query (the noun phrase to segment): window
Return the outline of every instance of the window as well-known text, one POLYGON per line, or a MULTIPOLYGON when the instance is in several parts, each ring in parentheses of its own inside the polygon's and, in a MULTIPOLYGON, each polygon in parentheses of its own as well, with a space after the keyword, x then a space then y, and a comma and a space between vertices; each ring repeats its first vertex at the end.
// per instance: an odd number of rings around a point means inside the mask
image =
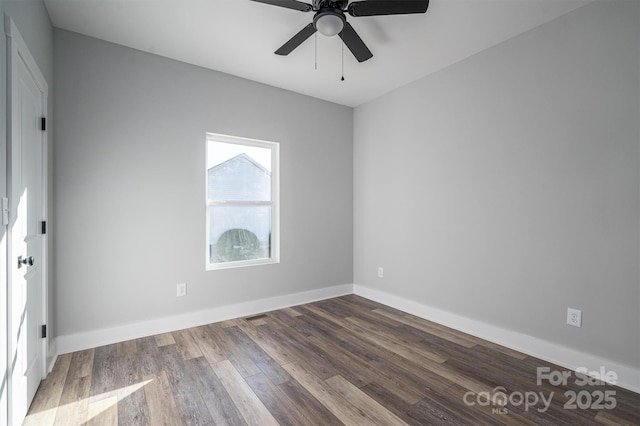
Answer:
POLYGON ((278 177, 279 147, 277 143, 207 133, 206 193, 206 232, 207 236, 206 259, 207 270, 243 266, 274 263, 279 262, 279 181, 278 177))

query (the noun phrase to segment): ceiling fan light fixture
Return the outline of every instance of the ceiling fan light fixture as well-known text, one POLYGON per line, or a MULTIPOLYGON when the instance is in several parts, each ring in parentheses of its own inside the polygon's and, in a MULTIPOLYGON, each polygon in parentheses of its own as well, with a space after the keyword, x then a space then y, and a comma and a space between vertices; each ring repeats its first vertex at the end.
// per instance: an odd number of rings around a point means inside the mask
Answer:
POLYGON ((343 30, 345 22, 345 18, 341 13, 332 11, 318 13, 314 18, 314 24, 317 31, 326 36, 331 37, 339 34, 343 30))

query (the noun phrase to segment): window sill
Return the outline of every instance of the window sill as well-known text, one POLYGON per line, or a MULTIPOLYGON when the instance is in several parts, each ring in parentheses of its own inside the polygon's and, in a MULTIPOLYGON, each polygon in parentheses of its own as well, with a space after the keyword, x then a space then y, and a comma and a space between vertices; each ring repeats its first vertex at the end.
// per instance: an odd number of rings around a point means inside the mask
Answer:
POLYGON ((279 259, 275 259, 264 259, 250 260, 236 261, 224 262, 212 264, 213 263, 206 263, 206 271, 227 269, 243 267, 276 264, 280 263, 279 259))

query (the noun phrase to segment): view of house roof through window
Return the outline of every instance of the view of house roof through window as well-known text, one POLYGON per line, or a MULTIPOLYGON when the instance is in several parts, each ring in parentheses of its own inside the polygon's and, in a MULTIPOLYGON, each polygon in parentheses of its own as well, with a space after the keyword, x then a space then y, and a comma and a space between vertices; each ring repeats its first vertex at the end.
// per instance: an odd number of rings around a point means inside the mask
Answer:
POLYGON ((277 262, 277 234, 275 239, 273 231, 277 231, 277 163, 278 145, 274 143, 209 134, 207 141, 207 269, 277 262))

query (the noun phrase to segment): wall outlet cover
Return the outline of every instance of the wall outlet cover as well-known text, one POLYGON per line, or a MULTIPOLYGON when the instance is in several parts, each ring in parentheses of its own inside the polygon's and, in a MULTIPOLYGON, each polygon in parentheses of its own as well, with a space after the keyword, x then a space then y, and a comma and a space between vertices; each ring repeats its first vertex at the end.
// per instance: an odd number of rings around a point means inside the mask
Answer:
POLYGON ((178 283, 177 286, 177 297, 181 297, 186 296, 187 290, 187 284, 185 283, 178 283))
POLYGON ((572 308, 568 308, 567 311, 567 324, 573 326, 577 327, 581 327, 581 321, 582 311, 577 309, 572 308))

